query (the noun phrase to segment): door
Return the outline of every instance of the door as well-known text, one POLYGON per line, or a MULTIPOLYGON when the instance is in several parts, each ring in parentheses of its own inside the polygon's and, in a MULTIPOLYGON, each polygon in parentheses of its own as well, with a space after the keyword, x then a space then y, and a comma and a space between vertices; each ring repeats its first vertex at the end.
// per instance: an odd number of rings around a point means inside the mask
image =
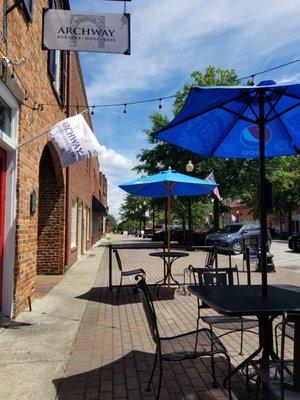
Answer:
POLYGON ((6 173, 6 152, 0 147, 0 310, 2 310, 2 297, 3 275, 3 264, 4 244, 4 224, 5 202, 5 195, 6 173))
POLYGON ((83 249, 82 244, 82 208, 82 203, 83 202, 79 201, 78 206, 78 258, 80 258, 82 254, 83 249))

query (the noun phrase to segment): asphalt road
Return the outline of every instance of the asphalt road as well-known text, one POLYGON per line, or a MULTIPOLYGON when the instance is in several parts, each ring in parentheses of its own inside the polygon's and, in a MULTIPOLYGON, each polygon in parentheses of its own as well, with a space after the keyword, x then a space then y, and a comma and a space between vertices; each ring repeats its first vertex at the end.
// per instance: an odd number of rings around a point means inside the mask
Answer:
MULTIPOLYGON (((276 268, 281 267, 279 268, 284 268, 292 270, 300 273, 300 253, 296 253, 291 251, 288 247, 288 241, 272 240, 271 252, 274 256, 273 260, 276 268)), ((233 260, 234 258, 242 260, 242 256, 240 255, 238 256, 233 256, 233 260)))

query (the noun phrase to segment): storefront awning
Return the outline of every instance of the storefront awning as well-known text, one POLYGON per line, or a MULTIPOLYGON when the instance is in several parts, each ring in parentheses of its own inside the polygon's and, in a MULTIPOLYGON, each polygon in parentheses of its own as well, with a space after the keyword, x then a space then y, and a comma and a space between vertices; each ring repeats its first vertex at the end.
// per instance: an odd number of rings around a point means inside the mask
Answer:
POLYGON ((92 211, 96 212, 101 214, 101 216, 107 216, 107 211, 108 211, 106 206, 101 203, 95 196, 92 196, 92 211))

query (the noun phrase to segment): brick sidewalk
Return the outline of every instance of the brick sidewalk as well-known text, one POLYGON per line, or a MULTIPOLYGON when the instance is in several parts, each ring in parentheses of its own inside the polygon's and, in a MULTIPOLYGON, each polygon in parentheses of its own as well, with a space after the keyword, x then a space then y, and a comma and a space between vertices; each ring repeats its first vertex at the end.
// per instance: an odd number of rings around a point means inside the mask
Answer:
MULTIPOLYGON (((146 319, 141 304, 134 295, 131 287, 125 286, 121 291, 118 303, 116 292, 110 293, 107 288, 108 282, 108 255, 106 251, 101 261, 95 287, 78 298, 89 299, 65 374, 64 378, 55 382, 58 388, 58 400, 66 400, 155 399, 155 391, 145 392, 153 361, 155 348, 149 332, 146 319)), ((210 360, 202 358, 195 361, 185 361, 181 363, 164 363, 161 399, 185 399, 220 400, 229 398, 221 386, 215 390, 211 385, 210 360)), ((195 296, 182 296, 173 289, 162 288, 158 299, 154 298, 161 336, 174 335, 194 330, 196 326, 197 305, 195 296)), ((124 267, 130 269, 143 267, 146 271, 148 283, 153 283, 162 277, 162 261, 149 255, 150 250, 120 250, 124 267)), ((223 342, 230 352, 232 364, 236 365, 257 347, 258 337, 253 334, 244 334, 244 356, 239 356, 240 333, 234 333, 224 337, 223 342)), ((191 252, 189 257, 178 260, 174 264, 173 274, 178 280, 182 281, 182 271, 189 264, 202 266, 206 255, 200 252, 191 252)), ((277 272, 269 275, 269 283, 290 283, 300 286, 300 274, 281 269, 277 272)), ((236 398, 245 398, 245 380, 241 374, 236 374, 233 384, 236 398)), ((226 363, 221 359, 217 359, 217 376, 220 383, 226 372, 226 363)), ((119 277, 116 265, 114 263, 114 284, 118 285, 119 277)), ((220 266, 228 266, 227 256, 220 256, 220 266)), ((252 273, 253 283, 260 283, 260 273, 252 273)), ((246 279, 246 274, 241 272, 240 277, 243 283, 246 279)), ((133 278, 126 278, 124 284, 133 282, 133 278)), ((154 379, 154 389, 158 381, 154 379)), ((214 312, 208 309, 207 314, 214 312)))

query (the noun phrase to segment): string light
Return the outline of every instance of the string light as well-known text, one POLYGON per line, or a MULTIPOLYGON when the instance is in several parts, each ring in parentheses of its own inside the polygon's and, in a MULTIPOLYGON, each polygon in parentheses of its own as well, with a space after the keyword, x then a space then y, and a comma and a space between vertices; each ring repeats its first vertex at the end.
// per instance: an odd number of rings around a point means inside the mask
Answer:
MULTIPOLYGON (((155 102, 159 102, 159 111, 163 108, 161 101, 171 99, 176 97, 176 94, 157 98, 146 99, 138 101, 134 101, 125 103, 121 103, 101 104, 89 106, 88 112, 92 107, 91 115, 94 115, 94 110, 97 108, 124 107, 123 112, 125 115, 127 112, 127 107, 129 106, 142 104, 147 103, 155 102)), ((61 107, 61 104, 54 104, 42 102, 37 102, 27 89, 23 81, 14 67, 11 76, 12 78, 17 77, 21 84, 25 92, 24 101, 28 101, 30 99, 33 101, 34 105, 33 107, 27 104, 21 103, 28 108, 35 110, 43 110, 45 106, 50 107, 61 107)), ((246 79, 252 79, 250 84, 254 86, 254 78, 265 73, 286 67, 293 64, 300 62, 300 58, 263 70, 258 72, 250 75, 244 76, 240 78, 234 80, 240 83, 240 82, 246 79)), ((86 107, 86 103, 85 105, 69 105, 69 108, 73 108, 76 107, 78 114, 78 107, 86 107)), ((6 56, 0 48, 0 52, 6 57, 6 56)), ((66 116, 68 114, 65 112, 66 116)))

